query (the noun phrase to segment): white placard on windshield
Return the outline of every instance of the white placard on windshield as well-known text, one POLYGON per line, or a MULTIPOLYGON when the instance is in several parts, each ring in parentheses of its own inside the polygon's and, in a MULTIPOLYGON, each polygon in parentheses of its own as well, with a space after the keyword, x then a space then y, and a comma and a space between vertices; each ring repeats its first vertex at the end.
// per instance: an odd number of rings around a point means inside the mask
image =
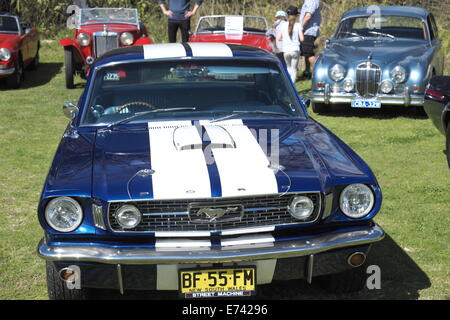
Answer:
POLYGON ((225 18, 225 34, 236 34, 238 35, 243 34, 244 21, 244 17, 240 16, 228 16, 226 17, 225 18))

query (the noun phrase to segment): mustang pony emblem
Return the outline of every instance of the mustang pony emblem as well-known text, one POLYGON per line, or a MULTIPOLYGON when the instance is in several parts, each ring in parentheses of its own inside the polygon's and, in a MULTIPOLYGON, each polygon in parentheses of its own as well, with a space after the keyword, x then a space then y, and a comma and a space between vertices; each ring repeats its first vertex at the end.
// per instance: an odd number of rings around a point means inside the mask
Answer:
POLYGON ((191 205, 189 210, 189 214, 191 221, 208 223, 215 222, 237 221, 240 220, 243 214, 243 209, 242 205, 219 206, 217 207, 200 207, 195 205, 191 205))

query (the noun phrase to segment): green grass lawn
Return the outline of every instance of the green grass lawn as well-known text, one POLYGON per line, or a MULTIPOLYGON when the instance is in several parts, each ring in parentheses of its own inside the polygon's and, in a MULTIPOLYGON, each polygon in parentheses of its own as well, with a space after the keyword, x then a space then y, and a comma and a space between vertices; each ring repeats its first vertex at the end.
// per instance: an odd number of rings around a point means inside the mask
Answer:
MULTIPOLYGON (((415 299, 450 299, 450 205, 450 174, 443 151, 445 140, 425 117, 416 117, 414 111, 399 107, 394 109, 357 112, 341 108, 326 116, 311 115, 334 132, 362 156, 375 172, 383 191, 384 199, 382 210, 375 220, 387 231, 387 238, 373 247, 370 263, 380 265, 382 273, 382 289, 352 295, 334 296, 299 282, 274 284, 269 291, 281 293, 276 298, 313 298, 415 299)), ((37 244, 43 235, 36 216, 37 204, 44 181, 58 143, 68 122, 62 113, 62 107, 65 102, 76 102, 82 91, 81 80, 77 90, 65 90, 63 72, 63 51, 57 43, 44 41, 42 45, 41 58, 42 64, 37 71, 28 72, 23 88, 19 90, 6 90, 0 86, 0 299, 47 299, 44 262, 35 254, 37 244)), ((301 92, 307 90, 309 83, 304 81, 298 85, 301 92)))

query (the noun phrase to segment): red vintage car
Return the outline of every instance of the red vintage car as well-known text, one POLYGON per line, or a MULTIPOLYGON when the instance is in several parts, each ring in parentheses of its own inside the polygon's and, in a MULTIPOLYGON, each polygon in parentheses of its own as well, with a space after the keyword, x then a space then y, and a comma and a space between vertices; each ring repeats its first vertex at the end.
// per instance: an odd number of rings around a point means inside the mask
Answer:
POLYGON ((73 39, 65 38, 60 41, 60 45, 64 46, 65 58, 65 71, 66 87, 70 89, 74 87, 74 75, 78 74, 85 79, 90 66, 96 58, 113 49, 120 47, 151 44, 152 42, 148 35, 146 27, 139 21, 137 9, 121 8, 88 8, 79 10, 74 17, 76 22, 73 39))
POLYGON ((263 17, 257 16, 223 15, 213 15, 211 16, 204 16, 200 18, 194 33, 190 37, 189 42, 209 42, 232 43, 242 44, 257 47, 268 51, 273 52, 273 47, 271 39, 267 34, 268 28, 267 20, 263 17))
POLYGON ((0 80, 5 79, 6 85, 10 88, 19 88, 24 77, 24 72, 25 68, 36 69, 39 64, 39 50, 40 46, 39 39, 39 32, 35 29, 31 28, 29 24, 20 20, 17 16, 7 13, 0 13, 0 80))

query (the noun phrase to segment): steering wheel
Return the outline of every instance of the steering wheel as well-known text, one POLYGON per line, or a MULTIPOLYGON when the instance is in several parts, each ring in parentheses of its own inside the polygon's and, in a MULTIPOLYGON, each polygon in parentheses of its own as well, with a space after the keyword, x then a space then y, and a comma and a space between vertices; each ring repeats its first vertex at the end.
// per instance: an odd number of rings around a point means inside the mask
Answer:
POLYGON ((157 108, 153 105, 149 103, 140 101, 136 101, 134 102, 130 102, 122 105, 118 108, 116 109, 114 113, 120 113, 123 109, 128 108, 134 105, 138 105, 143 106, 151 110, 153 110, 157 108))

